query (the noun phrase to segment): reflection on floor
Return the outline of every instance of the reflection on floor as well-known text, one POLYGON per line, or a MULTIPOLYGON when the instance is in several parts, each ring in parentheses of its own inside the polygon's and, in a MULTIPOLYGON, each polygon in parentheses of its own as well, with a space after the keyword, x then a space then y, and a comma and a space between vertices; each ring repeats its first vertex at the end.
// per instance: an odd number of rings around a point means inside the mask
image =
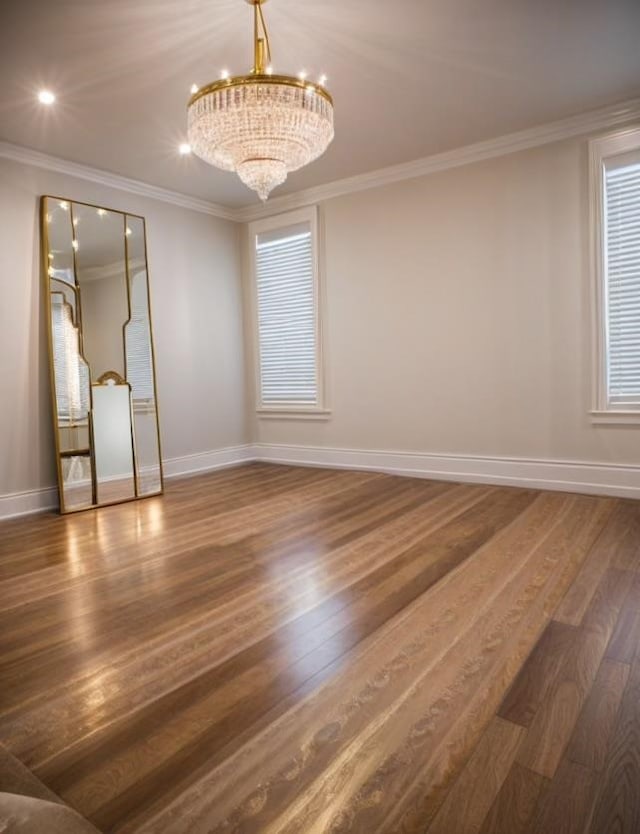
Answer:
POLYGON ((377 474, 254 465, 171 483, 166 496, 61 518, 47 514, 0 525, 0 740, 49 787, 106 831, 172 834, 215 832, 447 832, 637 832, 640 828, 640 511, 638 504, 610 499, 398 478, 377 474))

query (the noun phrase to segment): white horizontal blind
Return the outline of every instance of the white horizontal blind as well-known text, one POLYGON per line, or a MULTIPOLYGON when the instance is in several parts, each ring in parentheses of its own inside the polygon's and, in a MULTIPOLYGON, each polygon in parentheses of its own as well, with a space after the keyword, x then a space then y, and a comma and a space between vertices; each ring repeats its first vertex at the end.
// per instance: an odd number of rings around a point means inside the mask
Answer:
POLYGON ((62 293, 51 292, 51 301, 53 360, 58 421, 62 424, 72 424, 86 420, 89 409, 89 381, 87 365, 81 360, 79 352, 78 331, 73 323, 71 307, 65 300, 62 293))
POLYGON ((147 294, 147 281, 146 272, 142 271, 134 275, 131 284, 130 302, 131 306, 131 317, 125 331, 126 345, 126 377, 131 387, 133 401, 149 401, 154 399, 153 370, 147 294))
POLYGON ((607 384, 609 405, 620 408, 627 404, 635 407, 640 404, 640 162, 605 168, 605 238, 607 341, 607 384))
POLYGON ((262 405, 270 406, 288 404, 311 406, 318 403, 316 327, 316 292, 314 268, 313 237, 309 223, 305 223, 275 232, 258 235, 256 239, 256 271, 260 385, 262 405))

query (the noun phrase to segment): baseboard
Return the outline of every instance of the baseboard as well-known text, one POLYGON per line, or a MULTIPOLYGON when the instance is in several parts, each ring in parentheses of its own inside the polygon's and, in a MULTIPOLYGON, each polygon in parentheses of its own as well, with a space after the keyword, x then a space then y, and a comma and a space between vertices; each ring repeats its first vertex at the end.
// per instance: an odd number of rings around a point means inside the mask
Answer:
MULTIPOLYGON (((163 463, 163 470, 166 480, 232 466, 255 459, 253 447, 245 444, 240 446, 228 447, 212 451, 165 459, 163 463)), ((53 486, 0 495, 0 520, 55 509, 59 504, 57 487, 53 486)))
POLYGON ((57 486, 41 488, 0 495, 0 520, 40 512, 57 508, 59 503, 57 486))
POLYGON ((640 466, 585 462, 542 460, 518 458, 472 456, 350 449, 270 444, 257 444, 253 447, 255 459, 266 462, 295 465, 380 471, 392 474, 433 479, 492 484, 640 499, 640 466))
POLYGON ((207 452, 191 454, 184 456, 165 459, 163 463, 164 478, 169 479, 224 468, 255 460, 254 446, 247 444, 236 446, 228 447, 207 452))
MULTIPOLYGON (((304 466, 377 471, 406 476, 474 483, 492 484, 640 499, 640 466, 605 463, 436 454, 271 444, 246 444, 166 459, 163 464, 165 479, 178 478, 255 461, 304 466)), ((56 486, 0 495, 0 520, 52 509, 58 506, 58 495, 56 486)))

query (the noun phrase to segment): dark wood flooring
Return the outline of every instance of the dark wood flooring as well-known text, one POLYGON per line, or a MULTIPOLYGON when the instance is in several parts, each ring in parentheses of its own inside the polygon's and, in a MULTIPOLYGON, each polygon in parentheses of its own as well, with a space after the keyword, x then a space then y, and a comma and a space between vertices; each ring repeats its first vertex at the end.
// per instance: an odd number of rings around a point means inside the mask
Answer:
POLYGON ((399 478, 388 475, 253 465, 170 483, 165 496, 66 517, 39 515, 0 524, 0 741, 50 789, 107 832, 152 834, 402 832, 437 834, 638 834, 640 830, 640 504, 631 501, 399 478))

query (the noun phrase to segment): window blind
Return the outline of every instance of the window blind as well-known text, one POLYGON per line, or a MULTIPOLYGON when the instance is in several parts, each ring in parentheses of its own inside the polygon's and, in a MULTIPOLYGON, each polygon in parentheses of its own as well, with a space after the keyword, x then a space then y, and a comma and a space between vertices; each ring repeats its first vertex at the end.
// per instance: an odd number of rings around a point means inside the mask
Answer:
POLYGON ((640 162, 605 170, 605 247, 606 281, 607 371, 608 397, 610 405, 621 407, 625 404, 636 406, 640 403, 640 162))
POLYGON ((130 385, 134 402, 144 400, 154 400, 154 394, 150 331, 149 324, 146 276, 146 272, 140 272, 133 276, 130 295, 131 317, 126 329, 126 377, 130 385))
POLYGON ((316 299, 312 234, 308 223, 289 229, 256 236, 256 265, 259 361, 261 400, 263 405, 295 404, 312 406, 318 402, 316 332, 316 299))
POLYGON ((86 419, 89 408, 89 383, 87 367, 79 356, 78 343, 78 332, 73 323, 71 309, 61 293, 53 292, 51 296, 52 338, 54 349, 54 376, 58 419, 60 423, 76 423, 86 419))

